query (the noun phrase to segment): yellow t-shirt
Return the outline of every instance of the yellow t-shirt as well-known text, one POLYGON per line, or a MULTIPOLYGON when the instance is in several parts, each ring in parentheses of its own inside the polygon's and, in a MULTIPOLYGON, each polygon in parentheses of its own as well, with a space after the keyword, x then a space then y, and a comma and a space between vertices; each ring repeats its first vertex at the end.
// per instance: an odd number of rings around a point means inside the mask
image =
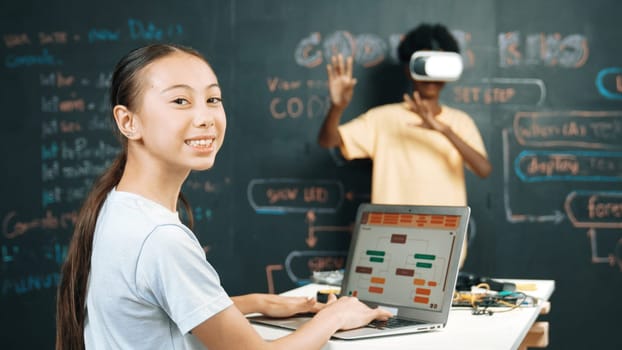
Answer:
MULTIPOLYGON (((419 115, 409 110, 403 102, 376 107, 347 123, 340 126, 339 130, 342 140, 341 151, 346 159, 369 158, 373 160, 372 187, 372 202, 390 204, 449 205, 467 205, 463 159, 451 142, 442 133, 418 126, 423 122, 419 115)), ((484 156, 488 156, 478 129, 471 118, 465 112, 442 105, 441 114, 437 116, 438 120, 447 125, 464 141, 484 156)))

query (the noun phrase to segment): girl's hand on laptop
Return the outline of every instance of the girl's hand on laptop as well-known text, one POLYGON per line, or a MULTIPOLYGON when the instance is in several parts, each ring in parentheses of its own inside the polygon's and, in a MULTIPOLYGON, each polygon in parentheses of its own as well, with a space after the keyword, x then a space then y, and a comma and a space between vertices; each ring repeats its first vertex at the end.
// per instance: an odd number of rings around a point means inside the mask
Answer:
POLYGON ((321 312, 329 312, 334 315, 337 315, 341 318, 340 323, 341 325, 339 329, 344 330, 358 328, 370 323, 373 319, 382 320, 387 320, 393 316, 389 311, 378 308, 373 309, 358 300, 358 298, 345 296, 338 299, 332 294, 330 294, 326 306, 321 312))
POLYGON ((319 305, 314 298, 283 296, 273 294, 257 293, 231 297, 236 307, 244 314, 260 313, 272 317, 286 317, 300 313, 317 312, 323 305, 319 305))
POLYGON ((259 294, 258 303, 258 312, 271 317, 286 317, 301 313, 316 313, 324 306, 319 304, 314 298, 304 297, 283 296, 272 294, 259 294))

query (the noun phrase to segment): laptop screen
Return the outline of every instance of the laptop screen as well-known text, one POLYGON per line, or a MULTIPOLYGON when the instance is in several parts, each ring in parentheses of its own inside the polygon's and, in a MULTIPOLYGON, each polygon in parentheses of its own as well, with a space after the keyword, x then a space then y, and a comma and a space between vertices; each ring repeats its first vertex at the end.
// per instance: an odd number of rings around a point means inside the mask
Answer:
MULTIPOLYGON (((346 278, 342 294, 355 296, 362 300, 379 305, 438 313, 446 313, 452 304, 448 300, 447 293, 453 294, 460 251, 464 234, 457 234, 466 229, 467 216, 457 214, 454 209, 449 209, 455 213, 442 213, 443 209, 434 207, 430 211, 406 210, 396 207, 394 211, 374 211, 374 205, 358 212, 358 221, 351 246, 346 278)), ((460 209, 468 213, 464 207, 460 209)))

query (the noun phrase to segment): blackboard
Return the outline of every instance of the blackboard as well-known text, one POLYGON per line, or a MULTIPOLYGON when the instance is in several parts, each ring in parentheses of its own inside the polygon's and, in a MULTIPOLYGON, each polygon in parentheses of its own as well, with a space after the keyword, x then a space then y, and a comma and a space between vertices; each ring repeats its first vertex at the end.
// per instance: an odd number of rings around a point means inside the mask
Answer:
POLYGON ((105 104, 111 69, 118 58, 130 49, 154 41, 170 41, 192 46, 205 54, 220 77, 228 120, 227 138, 212 171, 191 174, 183 189, 193 206, 197 234, 229 293, 280 292, 308 282, 312 270, 342 268, 356 206, 370 199, 370 161, 345 162, 335 150, 323 150, 315 142, 328 103, 325 64, 332 51, 354 56, 357 85, 354 99, 344 118, 350 119, 374 105, 399 101, 408 84, 393 53, 402 34, 421 22, 445 23, 459 40, 466 68, 462 78, 444 88, 443 103, 469 112, 481 130, 494 171, 486 180, 467 175, 468 196, 473 212, 465 270, 487 276, 556 279, 551 315, 551 349, 582 348, 621 348, 622 342, 617 335, 622 306, 617 298, 622 282, 622 72, 619 16, 622 6, 613 0, 585 4, 580 1, 374 1, 370 0, 324 1, 139 1, 130 3, 114 0, 96 4, 62 1, 33 3, 5 2, 0 7, 1 58, 2 147, 0 265, 0 348, 51 348, 54 340, 54 303, 59 268, 65 256, 75 214, 93 178, 109 163, 118 147, 110 132, 109 115, 105 104))

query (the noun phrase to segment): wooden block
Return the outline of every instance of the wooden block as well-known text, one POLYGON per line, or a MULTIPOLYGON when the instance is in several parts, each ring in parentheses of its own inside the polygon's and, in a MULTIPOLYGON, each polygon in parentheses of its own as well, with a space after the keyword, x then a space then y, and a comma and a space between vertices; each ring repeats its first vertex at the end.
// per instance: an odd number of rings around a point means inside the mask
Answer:
POLYGON ((542 315, 545 315, 549 313, 550 311, 551 305, 549 301, 544 301, 541 303, 543 303, 542 307, 540 311, 541 316, 542 315))
POLYGON ((525 350, 528 348, 544 348, 548 346, 549 340, 548 334, 549 332, 549 322, 536 322, 531 328, 528 333, 519 347, 519 350, 525 350))
POLYGON ((517 291, 528 292, 537 290, 537 285, 534 283, 518 283, 520 284, 516 284, 516 287, 517 291))

